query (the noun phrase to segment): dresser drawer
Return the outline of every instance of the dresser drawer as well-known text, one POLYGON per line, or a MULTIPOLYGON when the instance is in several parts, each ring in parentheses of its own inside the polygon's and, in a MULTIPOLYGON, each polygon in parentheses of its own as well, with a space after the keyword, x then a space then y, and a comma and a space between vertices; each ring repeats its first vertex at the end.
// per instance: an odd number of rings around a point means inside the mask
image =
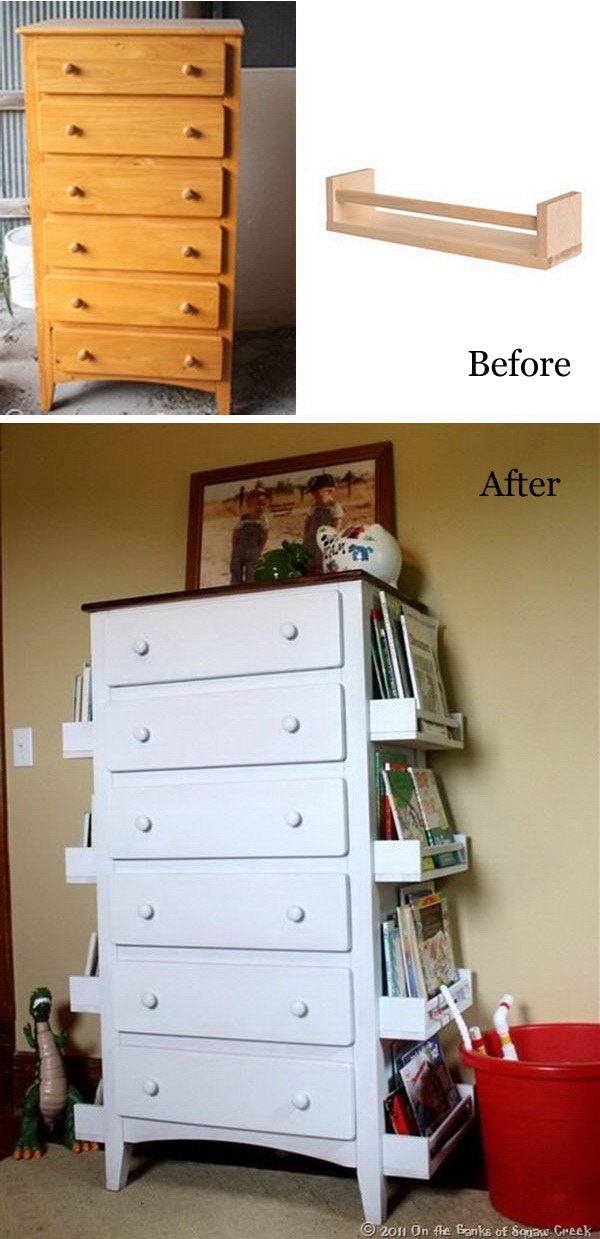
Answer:
POLYGON ((110 855, 117 858, 332 856, 345 855, 348 849, 345 785, 342 779, 307 779, 264 782, 226 782, 187 785, 113 788, 110 792, 107 810, 107 827, 110 855))
POLYGON ((223 173, 220 165, 206 165, 200 161, 173 160, 166 166, 156 166, 152 160, 109 163, 72 157, 43 162, 40 169, 42 186, 43 206, 46 212, 96 214, 100 213, 138 216, 140 212, 147 216, 165 215, 196 218, 221 216, 223 203, 223 173))
MULTIPOLYGON (((342 660, 341 609, 339 592, 321 592, 317 608, 312 588, 275 590, 243 598, 238 594, 233 602, 225 596, 186 605, 130 608, 110 611, 106 618, 106 648, 105 681, 110 685, 140 684, 340 667, 342 660)), ((230 520, 232 528, 238 512, 232 512, 230 520)))
POLYGON ((222 964, 118 962, 114 974, 114 1024, 118 1030, 126 1032, 314 1044, 350 1045, 353 1040, 351 976, 350 970, 336 967, 276 966, 222 964))
POLYGON ((79 217, 45 219, 43 227, 46 266, 65 268, 81 271, 99 269, 107 271, 120 270, 146 272, 181 272, 188 276, 203 274, 218 274, 221 270, 222 248, 222 230, 219 224, 190 221, 137 219, 134 223, 126 217, 97 220, 79 217))
POLYGON ((85 331, 86 323, 127 324, 135 326, 170 327, 184 329, 215 328, 219 326, 220 302, 220 284, 216 281, 187 281, 180 279, 145 278, 131 275, 116 279, 91 275, 46 275, 44 283, 47 312, 53 322, 76 322, 85 331))
POLYGON ((37 87, 41 92, 67 94, 111 94, 222 95, 225 89, 225 43, 218 37, 164 37, 94 33, 94 35, 55 36, 37 41, 35 55, 37 87))
POLYGON ((222 339, 217 336, 199 336, 189 337, 184 333, 159 333, 155 331, 105 329, 83 325, 79 327, 56 327, 52 329, 52 345, 54 365, 57 374, 78 375, 91 378, 103 375, 111 377, 125 376, 160 381, 167 378, 180 380, 182 384, 193 378, 219 380, 222 372, 222 339))
POLYGON ((117 1113, 124 1116, 211 1126, 348 1140, 355 1136, 355 1124, 353 1074, 351 1065, 346 1063, 246 1055, 233 1055, 119 1046, 116 1052, 115 1079, 117 1113))
POLYGON ((106 709, 106 766, 113 771, 261 765, 342 760, 345 753, 342 688, 338 684, 306 685, 291 684, 286 686, 177 696, 159 696, 114 700, 106 709))
POLYGON ((147 98, 135 98, 125 101, 120 97, 88 99, 83 95, 71 99, 55 98, 41 98, 39 105, 39 138, 42 151, 79 155, 92 154, 120 154, 194 157, 205 156, 220 158, 224 152, 224 107, 219 101, 177 99, 172 97, 162 102, 147 98))
POLYGON ((350 946, 348 892, 346 875, 331 873, 267 873, 254 871, 183 874, 149 871, 144 873, 118 873, 112 881, 110 895, 110 932, 112 942, 124 945, 334 951, 347 951, 350 946))

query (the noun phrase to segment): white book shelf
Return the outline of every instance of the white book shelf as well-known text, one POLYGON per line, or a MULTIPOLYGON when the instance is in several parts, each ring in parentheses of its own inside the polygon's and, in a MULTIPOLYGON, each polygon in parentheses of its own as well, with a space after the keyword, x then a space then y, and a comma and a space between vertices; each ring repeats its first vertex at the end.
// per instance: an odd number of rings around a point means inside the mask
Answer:
POLYGON ((462 715, 453 713, 442 718, 420 711, 414 698, 395 698, 391 699, 374 699, 370 701, 370 740, 382 743, 404 743, 414 749, 441 750, 463 749, 464 745, 464 721, 462 715), (428 729, 428 724, 443 725, 451 729, 452 739, 438 736, 433 728, 428 729))
POLYGON ((62 754, 64 758, 83 758, 92 756, 94 744, 94 724, 90 722, 64 722, 62 726, 62 754))
POLYGON ((67 884, 78 884, 95 883, 97 878, 97 857, 95 849, 91 847, 67 847, 65 851, 65 867, 67 884))
POLYGON ((466 871, 469 866, 467 837, 462 834, 454 834, 454 844, 448 844, 425 847, 417 840, 377 840, 374 844, 374 865, 375 881, 383 883, 397 883, 437 880, 443 877, 466 871), (452 852, 460 849, 464 852, 465 862, 423 871, 423 858, 452 852))
MULTIPOLYGON (((382 996, 379 1000, 379 1034, 382 1039, 405 1040, 424 1040, 433 1035, 452 1020, 451 1014, 442 996, 438 995, 432 999, 382 996)), ((459 979, 448 988, 461 1012, 472 1006, 472 973, 465 969, 458 969, 459 979)))
POLYGON ((472 1124, 474 1115, 473 1108, 474 1089, 470 1085, 458 1084, 460 1102, 430 1137, 407 1135, 383 1134, 383 1163, 384 1173, 391 1176, 429 1179, 452 1151, 472 1124))
POLYGON ((70 1008, 73 1012, 98 1014, 100 1010, 100 982, 98 976, 73 975, 69 977, 70 1008))

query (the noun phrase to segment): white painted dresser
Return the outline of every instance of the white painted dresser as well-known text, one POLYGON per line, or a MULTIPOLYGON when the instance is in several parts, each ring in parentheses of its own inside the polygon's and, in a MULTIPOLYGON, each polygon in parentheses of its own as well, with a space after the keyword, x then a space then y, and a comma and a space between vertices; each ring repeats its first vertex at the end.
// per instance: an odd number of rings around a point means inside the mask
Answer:
MULTIPOLYGON (((412 741, 419 761, 424 748, 453 747, 423 736, 413 700, 370 704, 369 610, 379 583, 359 572, 332 579, 91 605, 93 682, 94 850, 80 865, 98 880, 99 977, 70 979, 74 1010, 100 1010, 102 1031, 104 1106, 77 1107, 77 1134, 105 1141, 107 1187, 122 1188, 133 1143, 164 1138, 236 1141, 303 1153, 356 1169, 366 1218, 376 1224, 386 1216, 386 1174, 428 1177, 465 1129, 467 1113, 447 1141, 385 1135, 383 1105, 388 1073, 386 1037, 425 1036, 446 1021, 434 1002, 382 998, 379 923, 397 882, 421 875, 421 861, 402 844, 375 842, 371 739, 412 741)), ((462 971, 455 995, 463 1008, 470 1000, 470 975, 462 971)))

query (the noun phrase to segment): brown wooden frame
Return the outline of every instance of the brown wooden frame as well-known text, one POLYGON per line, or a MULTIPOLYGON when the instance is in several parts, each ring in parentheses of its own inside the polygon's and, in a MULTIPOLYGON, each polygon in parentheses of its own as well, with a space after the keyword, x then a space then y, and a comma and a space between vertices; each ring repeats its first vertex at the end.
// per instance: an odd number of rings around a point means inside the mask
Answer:
POLYGON ((206 487, 230 481, 252 480, 258 477, 307 470, 321 471, 357 461, 373 460, 375 465, 375 520, 394 533, 393 476, 393 446, 391 442, 377 442, 321 452, 256 462, 191 474, 190 483, 187 552, 185 587, 189 590, 201 589, 201 563, 204 496, 206 487))

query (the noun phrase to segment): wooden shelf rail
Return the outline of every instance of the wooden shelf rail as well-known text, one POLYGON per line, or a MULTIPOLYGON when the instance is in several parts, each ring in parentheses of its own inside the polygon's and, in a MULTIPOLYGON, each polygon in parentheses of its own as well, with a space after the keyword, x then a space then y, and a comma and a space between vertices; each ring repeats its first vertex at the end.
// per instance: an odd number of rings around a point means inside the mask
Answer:
POLYGON ((570 192, 538 204, 536 215, 528 215, 399 197, 375 193, 373 169, 363 169, 327 178, 327 226, 328 230, 408 245, 541 269, 547 269, 581 252, 581 193, 570 192))

